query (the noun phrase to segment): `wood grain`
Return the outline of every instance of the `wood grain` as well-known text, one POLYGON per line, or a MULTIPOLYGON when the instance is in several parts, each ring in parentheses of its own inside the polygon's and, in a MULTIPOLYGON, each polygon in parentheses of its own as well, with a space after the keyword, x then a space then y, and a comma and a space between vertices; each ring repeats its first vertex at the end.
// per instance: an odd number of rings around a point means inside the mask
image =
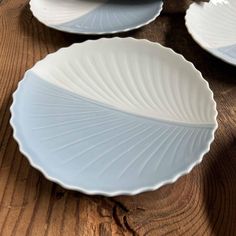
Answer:
POLYGON ((188 9, 189 5, 193 3, 193 2, 200 3, 205 2, 209 2, 209 0, 179 0, 181 1, 173 0, 165 0, 164 9, 162 10, 166 13, 183 13, 188 9))
POLYGON ((146 27, 120 36, 132 36, 138 38, 146 38, 152 41, 157 41, 172 48, 194 63, 208 81, 215 94, 215 100, 217 101, 219 114, 218 118, 219 126, 214 143, 209 154, 205 156, 204 161, 188 175, 181 178, 174 184, 166 186, 156 191, 142 194, 131 197, 122 196, 114 198, 107 198, 99 196, 88 196, 75 192, 66 190, 47 180, 37 171, 31 167, 25 157, 20 154, 18 147, 12 136, 12 131, 9 124, 10 115, 9 110, 12 100, 11 96, 23 74, 28 69, 37 61, 50 52, 54 52, 61 47, 67 46, 74 42, 81 42, 91 37, 72 35, 49 29, 38 22, 32 17, 26 0, 2 0, 0 4, 0 235, 34 235, 69 235, 163 235, 236 235, 236 68, 226 64, 208 54, 197 45, 188 34, 184 25, 184 14, 163 14, 157 20, 146 27))

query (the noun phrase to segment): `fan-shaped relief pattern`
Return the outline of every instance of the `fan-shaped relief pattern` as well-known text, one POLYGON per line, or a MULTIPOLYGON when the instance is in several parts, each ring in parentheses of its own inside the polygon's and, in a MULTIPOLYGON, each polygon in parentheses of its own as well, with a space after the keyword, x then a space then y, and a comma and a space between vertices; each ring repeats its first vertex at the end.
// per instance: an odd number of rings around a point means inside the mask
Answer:
POLYGON ((87 14, 81 17, 66 23, 58 25, 57 27, 62 30, 67 30, 69 31, 74 28, 74 31, 78 30, 82 32, 95 32, 118 31, 122 30, 126 28, 130 28, 134 27, 134 21, 136 25, 140 25, 144 22, 149 21, 151 17, 155 16, 160 10, 162 5, 162 1, 153 0, 143 1, 137 1, 129 0, 131 1, 126 1, 122 4, 117 4, 116 0, 111 0, 87 14))
POLYGON ((33 14, 42 22, 51 27, 64 31, 76 33, 90 33, 95 34, 116 32, 121 31, 125 31, 140 27, 155 19, 159 15, 162 8, 163 0, 124 0, 120 1, 114 0, 72 0, 65 1, 61 0, 49 0, 47 1, 31 0, 30 4, 33 14))
POLYGON ((212 2, 200 4, 193 3, 188 10, 186 16, 186 25, 190 33, 197 42, 204 48, 216 56, 228 62, 236 65, 236 56, 235 52, 236 36, 236 1, 232 0, 228 0, 220 4, 216 4, 212 2))
POLYGON ((24 106, 24 112, 19 110, 18 119, 19 125, 24 128, 24 137, 28 147, 34 151, 34 158, 40 161, 40 165, 52 176, 71 186, 77 186, 88 189, 99 189, 103 191, 121 189, 125 191, 134 190, 138 187, 150 186, 159 181, 164 180, 177 171, 181 171, 192 162, 192 157, 201 155, 201 151, 206 148, 214 127, 209 125, 187 125, 164 122, 119 111, 87 99, 51 84, 39 78, 30 71, 21 87, 21 93, 27 93, 26 97, 21 97, 20 105, 24 106))
POLYGON ((61 24, 72 21, 72 20, 77 19, 91 12, 105 3, 108 0, 69 0, 65 1, 61 0, 31 0, 30 3, 31 9, 40 21, 42 21, 50 25, 56 25, 61 24))
POLYGON ((21 151, 28 157, 32 165, 39 169, 50 179, 59 183, 68 188, 79 190, 91 194, 104 194, 110 196, 120 194, 132 194, 157 188, 166 183, 172 182, 182 175, 190 171, 195 165, 201 161, 202 157, 208 150, 217 126, 216 119, 216 107, 211 91, 199 72, 181 56, 159 45, 142 40, 126 39, 115 38, 98 40, 74 45, 50 55, 38 63, 28 72, 14 95, 14 100, 11 110, 12 116, 11 121, 14 131, 14 136, 20 144, 21 151))
POLYGON ((124 45, 121 40, 114 40, 115 44, 110 44, 110 40, 106 40, 96 44, 90 43, 83 49, 78 45, 74 45, 68 50, 62 50, 58 54, 47 57, 43 63, 38 63, 32 70, 47 81, 77 94, 111 106, 118 109, 140 115, 145 115, 152 118, 177 122, 204 124, 210 124, 214 123, 214 112, 215 107, 214 102, 211 98, 212 94, 208 92, 205 81, 201 80, 199 72, 185 65, 182 58, 178 56, 174 59, 167 62, 168 59, 164 48, 153 48, 139 47, 139 53, 133 50, 136 50, 137 42, 132 43, 125 46, 125 51, 121 49, 124 45), (106 44, 107 51, 100 52, 106 44), (178 68, 175 67, 176 59, 179 64, 178 68), (76 57, 68 56, 72 53, 76 54, 76 57), (52 68, 51 63, 55 64, 52 68), (209 103, 205 103, 206 99, 209 103), (169 95, 167 96, 167 89, 169 95))
POLYGON ((236 42, 236 31, 235 27, 236 17, 236 2, 233 0, 229 0, 228 3, 220 4, 214 4, 210 2, 209 3, 199 4, 193 3, 188 11, 186 16, 187 24, 191 29, 199 38, 201 40, 211 48, 215 48, 229 46, 236 42))

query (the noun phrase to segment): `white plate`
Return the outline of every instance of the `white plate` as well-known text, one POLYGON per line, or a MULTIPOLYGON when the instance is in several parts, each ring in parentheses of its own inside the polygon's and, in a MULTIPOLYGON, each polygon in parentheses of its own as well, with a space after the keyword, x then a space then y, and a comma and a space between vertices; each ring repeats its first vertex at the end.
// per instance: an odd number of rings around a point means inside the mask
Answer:
POLYGON ((81 44, 75 44, 49 55, 26 73, 13 97, 11 124, 14 130, 14 137, 18 141, 21 151, 35 168, 39 169, 47 178, 69 189, 77 190, 89 194, 100 194, 111 196, 122 194, 135 194, 149 190, 154 190, 165 184, 173 182, 182 175, 187 173, 202 160, 203 155, 208 152, 217 126, 216 118, 217 112, 213 95, 207 83, 193 65, 182 57, 171 50, 158 44, 143 40, 113 38, 94 41, 87 41, 81 44))
POLYGON ((193 3, 187 11, 185 21, 186 19, 186 26, 189 32, 192 36, 195 41, 203 48, 212 54, 221 59, 233 65, 236 65, 236 0, 213 0, 208 3, 196 4, 198 3, 193 3))
POLYGON ((87 0, 31 0, 30 3, 32 13, 38 20, 46 25, 55 29, 67 32, 82 34, 102 34, 123 32, 138 28, 147 24, 154 20, 160 13, 162 9, 163 1, 161 0, 87 0))

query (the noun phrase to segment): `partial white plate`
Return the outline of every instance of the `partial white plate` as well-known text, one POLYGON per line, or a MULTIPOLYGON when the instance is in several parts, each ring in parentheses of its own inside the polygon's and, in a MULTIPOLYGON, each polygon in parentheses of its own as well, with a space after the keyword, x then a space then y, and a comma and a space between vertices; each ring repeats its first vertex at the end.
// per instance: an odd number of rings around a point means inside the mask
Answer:
POLYGON ((29 160, 32 166, 38 169, 49 179, 69 189, 77 190, 89 194, 100 194, 110 196, 125 194, 135 194, 145 191, 154 190, 165 184, 174 182, 181 176, 191 171, 194 166, 201 162, 204 154, 208 152, 217 126, 216 118, 217 114, 215 101, 207 83, 193 65, 175 52, 158 44, 143 40, 113 38, 94 41, 87 41, 81 44, 75 44, 49 55, 26 73, 13 97, 11 124, 14 130, 14 137, 18 141, 21 151, 29 160))
POLYGON ((139 28, 153 21, 160 13, 162 9, 163 1, 161 0, 83 0, 31 0, 30 3, 31 10, 33 14, 39 21, 48 26, 55 29, 71 33, 86 34, 103 34, 123 32, 139 28))
POLYGON ((189 32, 192 36, 195 41, 203 48, 215 56, 233 65, 236 65, 236 0, 213 0, 208 3, 196 4, 198 3, 193 3, 187 11, 185 19, 187 28, 189 32))

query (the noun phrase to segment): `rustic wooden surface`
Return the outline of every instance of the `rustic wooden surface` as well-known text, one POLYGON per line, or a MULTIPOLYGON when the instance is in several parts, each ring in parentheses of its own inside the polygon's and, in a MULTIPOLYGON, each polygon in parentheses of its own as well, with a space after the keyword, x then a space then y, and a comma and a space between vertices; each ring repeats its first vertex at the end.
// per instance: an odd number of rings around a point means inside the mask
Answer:
POLYGON ((165 0, 164 8, 163 11, 167 13, 180 13, 186 11, 190 4, 194 2, 200 3, 205 2, 209 2, 209 0, 165 0))
POLYGON ((11 96, 24 72, 36 62, 47 54, 75 42, 81 42, 89 38, 64 33, 49 29, 34 19, 25 0, 0 0, 0 235, 6 236, 11 235, 56 235, 105 235, 201 235, 236 235, 236 68, 224 63, 205 52, 196 44, 188 34, 184 25, 184 14, 163 14, 156 21, 141 29, 120 36, 132 36, 138 38, 146 38, 153 41, 157 41, 172 48, 194 63, 208 81, 217 101, 219 114, 218 118, 219 126, 216 137, 209 154, 205 156, 204 161, 188 175, 181 178, 174 184, 163 187, 159 190, 130 197, 123 196, 114 198, 108 198, 100 196, 87 196, 78 192, 68 191, 47 180, 37 171, 31 167, 25 157, 19 153, 18 147, 12 136, 12 130, 9 124, 10 115, 9 110, 12 100, 11 96))

